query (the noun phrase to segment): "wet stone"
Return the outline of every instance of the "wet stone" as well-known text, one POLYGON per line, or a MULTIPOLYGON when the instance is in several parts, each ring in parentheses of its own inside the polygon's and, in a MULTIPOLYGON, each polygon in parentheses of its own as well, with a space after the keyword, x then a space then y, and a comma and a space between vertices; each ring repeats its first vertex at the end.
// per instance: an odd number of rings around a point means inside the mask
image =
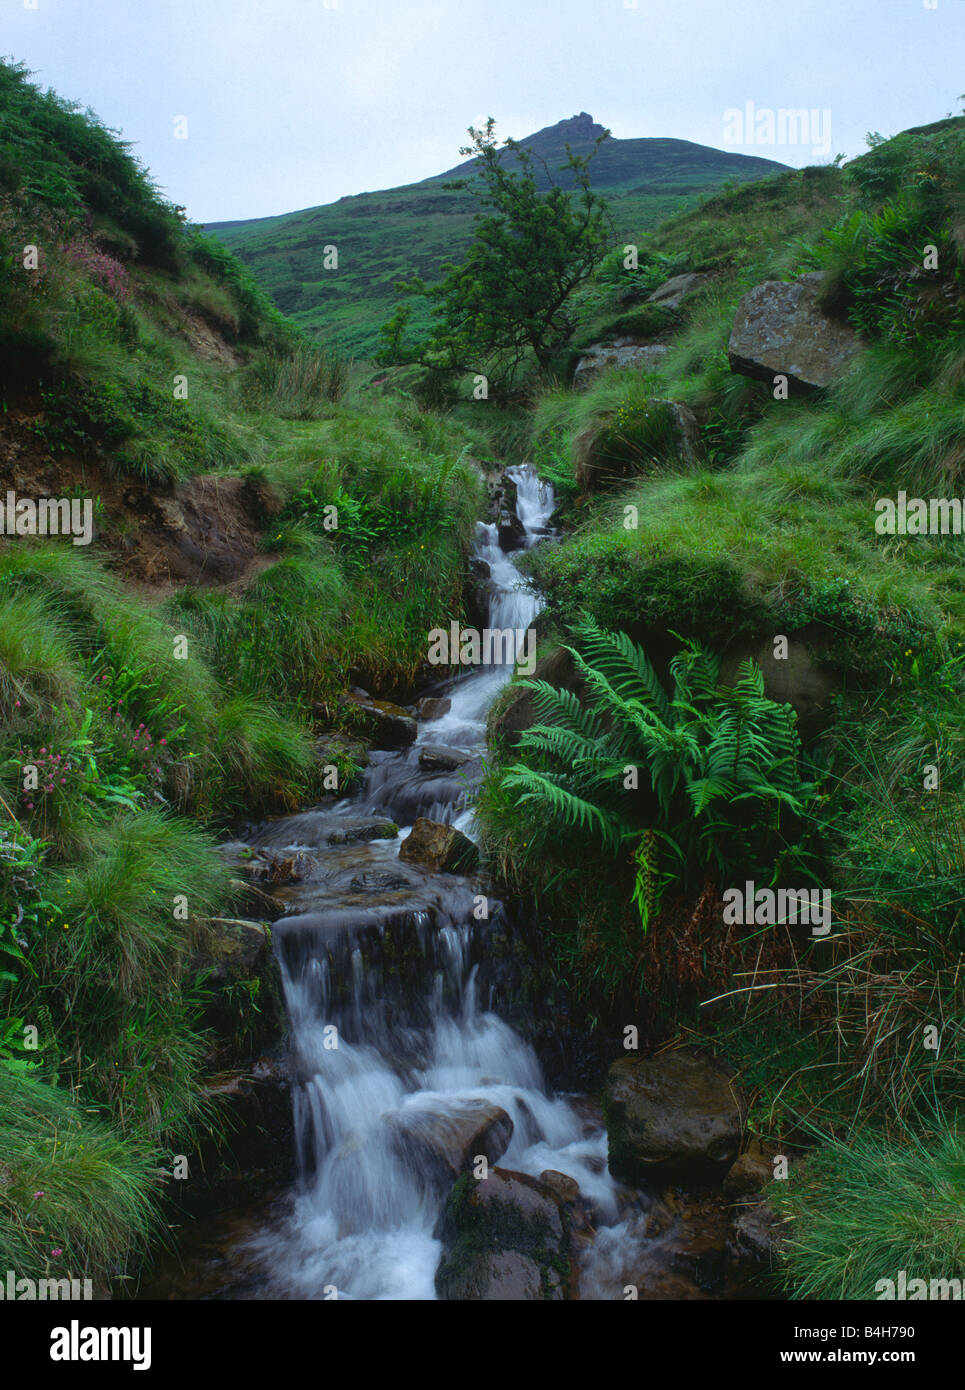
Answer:
POLYGON ((422 747, 419 756, 419 764, 424 770, 432 772, 452 772, 474 760, 473 754, 457 749, 427 744, 422 747))

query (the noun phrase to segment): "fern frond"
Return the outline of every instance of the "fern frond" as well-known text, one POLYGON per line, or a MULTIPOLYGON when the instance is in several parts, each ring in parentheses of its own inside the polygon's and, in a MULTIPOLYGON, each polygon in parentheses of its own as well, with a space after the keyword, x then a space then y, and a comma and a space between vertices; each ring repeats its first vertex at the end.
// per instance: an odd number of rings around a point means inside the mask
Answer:
POLYGON ((624 698, 635 698, 645 700, 665 722, 668 716, 668 701, 666 692, 644 651, 623 632, 604 632, 589 615, 584 615, 583 620, 575 630, 585 659, 608 678, 614 690, 624 698))
POLYGON ((508 790, 519 793, 517 799, 520 803, 533 802, 567 828, 583 830, 596 835, 605 849, 616 851, 624 840, 633 833, 629 825, 613 813, 602 809, 584 798, 568 790, 549 775, 535 771, 522 764, 515 764, 505 775, 503 784, 508 790))

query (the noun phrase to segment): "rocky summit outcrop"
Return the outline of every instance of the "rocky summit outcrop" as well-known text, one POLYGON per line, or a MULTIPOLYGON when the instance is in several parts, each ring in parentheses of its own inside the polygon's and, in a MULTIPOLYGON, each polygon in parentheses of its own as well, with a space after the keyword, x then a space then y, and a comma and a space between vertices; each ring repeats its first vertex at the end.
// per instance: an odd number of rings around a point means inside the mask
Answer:
POLYGON ((390 1121, 395 1146, 406 1163, 422 1176, 431 1187, 448 1186, 481 1157, 489 1164, 495 1164, 506 1151, 513 1134, 513 1121, 504 1109, 486 1100, 472 1100, 440 1110, 425 1106, 410 1106, 392 1114, 390 1121))
POLYGON ((461 831, 451 826, 420 817, 416 820, 412 830, 400 846, 399 859, 418 864, 436 872, 467 873, 477 866, 479 855, 477 847, 461 831))
POLYGON ((684 1052, 670 1052, 649 1058, 630 1056, 618 1060, 610 1067, 604 1099, 609 1138, 609 1167, 615 1176, 634 1183, 643 1184, 687 1178, 693 1180, 720 1180, 736 1158, 742 1134, 741 1102, 728 1075, 714 1064, 684 1052))
POLYGON ((442 1241, 443 1253, 436 1275, 436 1290, 442 1300, 502 1301, 563 1300, 570 1288, 571 1272, 566 1208, 552 1186, 525 1174, 495 1167, 485 1179, 466 1174, 456 1182, 433 1234, 442 1241))
POLYGON ((812 272, 792 282, 765 281, 740 299, 728 346, 728 358, 732 371, 771 382, 776 375, 785 375, 791 384, 813 389, 828 387, 862 346, 856 334, 847 324, 831 319, 820 306, 819 293, 822 277, 821 272, 812 272))
POLYGON ((664 344, 643 344, 627 339, 620 339, 611 344, 600 343, 592 345, 578 361, 573 378, 574 390, 586 390, 594 379, 610 368, 656 371, 669 350, 664 344))

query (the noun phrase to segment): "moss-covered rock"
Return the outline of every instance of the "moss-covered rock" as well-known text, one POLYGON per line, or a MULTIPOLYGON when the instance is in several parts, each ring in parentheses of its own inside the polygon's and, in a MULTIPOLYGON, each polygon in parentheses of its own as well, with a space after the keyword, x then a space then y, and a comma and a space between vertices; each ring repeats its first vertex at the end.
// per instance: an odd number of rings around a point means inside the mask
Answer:
POLYGON ((436 1275, 436 1286, 440 1299, 464 1301, 529 1300, 563 1300, 568 1294, 572 1272, 569 1249, 569 1219, 566 1207, 552 1187, 520 1172, 495 1168, 483 1179, 466 1174, 456 1182, 434 1232, 443 1244, 443 1256, 436 1275))

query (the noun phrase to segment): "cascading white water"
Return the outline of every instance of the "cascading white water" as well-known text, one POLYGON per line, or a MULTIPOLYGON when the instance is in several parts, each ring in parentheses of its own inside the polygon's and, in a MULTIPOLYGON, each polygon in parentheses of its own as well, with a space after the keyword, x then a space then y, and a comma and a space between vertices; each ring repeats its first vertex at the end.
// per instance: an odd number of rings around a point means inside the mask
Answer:
MULTIPOLYGON (((581 1119, 566 1100, 547 1095, 535 1053, 505 1022, 479 1005, 478 966, 472 965, 473 895, 457 880, 443 889, 433 925, 429 913, 411 914, 408 920, 429 961, 417 999, 402 1002, 380 993, 379 970, 360 947, 333 946, 335 928, 318 926, 324 916, 286 918, 280 958, 292 1034, 294 1115, 300 1179, 292 1210, 284 1223, 257 1240, 276 1291, 288 1297, 368 1299, 432 1299, 440 1248, 432 1234, 445 1194, 405 1157, 397 1138, 413 1121, 437 1123, 484 1104, 499 1106, 513 1119, 513 1136, 500 1165, 537 1176, 548 1168, 571 1175, 603 1220, 616 1220, 615 1190, 606 1168, 606 1135, 581 1119), (334 948, 341 963, 337 979, 329 960, 334 948)), ((451 687, 449 712, 421 726, 419 743, 445 744, 477 753, 484 748, 486 712, 513 669, 510 665, 472 671, 451 687)), ((495 526, 479 524, 476 555, 490 567, 490 627, 528 629, 539 610, 540 599, 521 583, 518 569, 500 548, 495 526)), ((552 490, 540 482, 532 467, 510 469, 518 491, 517 511, 531 545, 545 532, 553 504, 552 490)), ((394 778, 412 776, 412 752, 386 756, 378 765, 378 796, 391 799, 394 778)), ((383 867, 392 864, 397 847, 363 847, 383 867)), ((453 822, 471 828, 471 814, 463 811, 453 822)))

